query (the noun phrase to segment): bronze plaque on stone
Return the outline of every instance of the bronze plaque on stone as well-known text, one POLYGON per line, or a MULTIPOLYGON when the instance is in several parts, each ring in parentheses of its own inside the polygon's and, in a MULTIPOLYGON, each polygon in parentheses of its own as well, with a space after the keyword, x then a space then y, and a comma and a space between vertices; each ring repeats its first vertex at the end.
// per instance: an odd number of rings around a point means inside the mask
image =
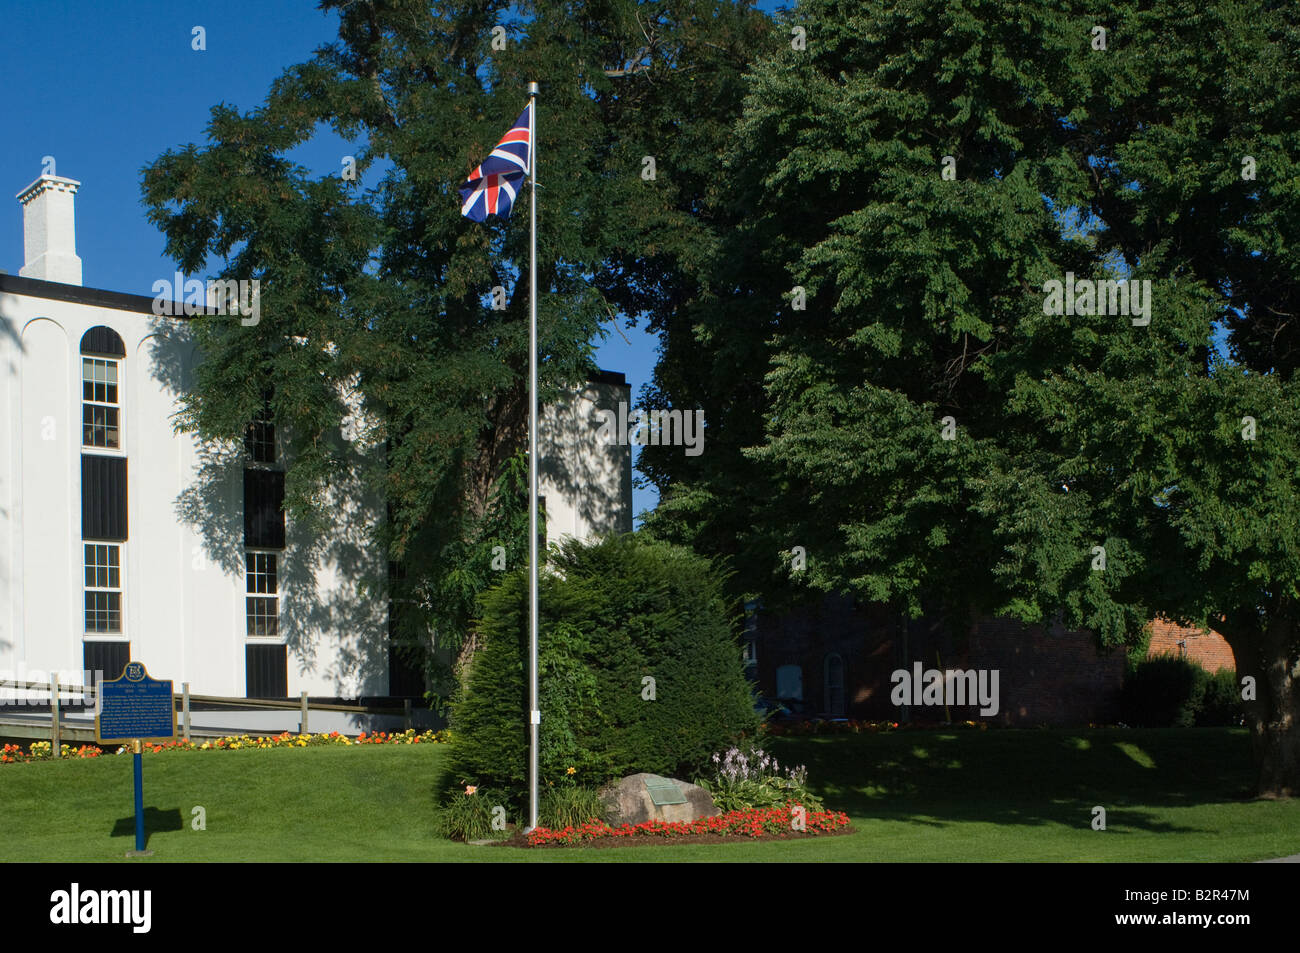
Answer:
POLYGON ((643 782, 649 794, 654 805, 659 806, 687 803, 687 799, 676 783, 669 779, 655 776, 646 778, 643 782))

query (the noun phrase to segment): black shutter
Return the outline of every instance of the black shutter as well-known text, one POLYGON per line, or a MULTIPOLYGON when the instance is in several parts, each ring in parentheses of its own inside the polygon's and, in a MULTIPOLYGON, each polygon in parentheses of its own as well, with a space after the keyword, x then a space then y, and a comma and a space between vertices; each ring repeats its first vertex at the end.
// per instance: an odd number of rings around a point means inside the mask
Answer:
POLYGON ((279 549, 285 548, 285 520, 283 511, 284 495, 284 473, 280 471, 244 469, 244 485, 245 547, 279 549))
POLYGON ((395 697, 407 697, 420 698, 425 692, 424 667, 420 659, 421 653, 417 646, 403 646, 390 644, 388 648, 389 676, 389 695, 395 697))
POLYGON ((92 684, 97 686, 100 681, 110 681, 120 678, 130 660, 130 642, 96 642, 88 641, 83 643, 83 668, 92 684))
POLYGON ((82 538, 89 540, 123 541, 127 540, 127 459, 122 457, 82 454, 82 538))
POLYGON ((282 699, 287 697, 287 647, 283 645, 258 645, 248 644, 246 648, 246 698, 271 698, 282 699))

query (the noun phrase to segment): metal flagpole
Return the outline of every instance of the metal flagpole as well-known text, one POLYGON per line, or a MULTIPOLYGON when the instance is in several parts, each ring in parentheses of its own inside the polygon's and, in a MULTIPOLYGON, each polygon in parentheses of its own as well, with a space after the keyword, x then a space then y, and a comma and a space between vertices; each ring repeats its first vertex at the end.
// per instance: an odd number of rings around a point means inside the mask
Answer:
POLYGON ((537 382, 538 377, 536 216, 537 160, 536 103, 538 84, 530 81, 528 88, 530 99, 529 119, 530 183, 530 295, 529 461, 530 479, 529 514, 530 616, 529 659, 529 710, 530 714, 529 777, 529 822, 526 833, 538 827, 538 753, 540 718, 538 693, 538 481, 537 418, 538 411, 537 382))

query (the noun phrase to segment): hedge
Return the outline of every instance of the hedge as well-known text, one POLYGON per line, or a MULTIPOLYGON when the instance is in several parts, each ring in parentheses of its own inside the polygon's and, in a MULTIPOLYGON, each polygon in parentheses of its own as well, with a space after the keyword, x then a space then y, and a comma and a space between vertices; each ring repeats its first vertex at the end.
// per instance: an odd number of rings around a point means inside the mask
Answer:
POLYGON ((1238 681, 1234 671, 1224 670, 1211 674, 1196 662, 1171 655, 1161 655, 1140 663, 1126 676, 1121 695, 1121 721, 1135 727, 1175 727, 1242 725, 1243 708, 1238 681))
MULTIPOLYGON (((711 753, 756 730, 759 720, 745 675, 735 626, 723 590, 724 576, 715 563, 677 546, 626 533, 588 546, 572 539, 554 551, 539 581, 540 766, 542 779, 593 786, 639 771, 689 777, 703 769, 711 753)), ((452 703, 452 782, 503 788, 521 799, 526 785, 526 731, 527 574, 520 570, 482 597, 477 631, 481 644, 452 703)))

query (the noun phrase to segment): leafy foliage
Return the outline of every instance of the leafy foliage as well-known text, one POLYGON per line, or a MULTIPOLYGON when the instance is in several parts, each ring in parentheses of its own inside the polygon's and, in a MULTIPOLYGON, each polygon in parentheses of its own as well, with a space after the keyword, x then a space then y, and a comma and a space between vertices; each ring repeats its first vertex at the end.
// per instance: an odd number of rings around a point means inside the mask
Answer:
POLYGON ((806 766, 789 767, 782 771, 776 759, 750 740, 741 746, 714 753, 711 768, 712 776, 699 779, 698 783, 711 793, 715 806, 724 813, 784 806, 795 803, 810 812, 823 810, 823 802, 807 787, 807 770, 806 766))
MULTIPOLYGON (((723 597, 721 573, 707 561, 680 548, 628 534, 587 546, 571 539, 554 553, 540 583, 540 772, 542 779, 566 778, 571 767, 577 782, 591 787, 637 771, 685 777, 703 768, 712 750, 758 728, 732 620, 723 597), (653 700, 645 677, 653 678, 653 700)), ((517 572, 484 596, 479 635, 483 643, 453 708, 452 774, 458 781, 496 785, 517 793, 526 785, 526 728, 527 575, 517 572)))
POLYGON ((1233 671, 1225 670, 1212 674, 1194 661, 1171 655, 1163 655, 1145 661, 1126 676, 1121 696, 1121 719, 1134 727, 1158 727, 1224 726, 1241 724, 1242 714, 1240 689, 1233 671))
POLYGON ((538 815, 538 825, 553 829, 561 829, 603 819, 606 812, 596 789, 588 786, 558 784, 546 787, 539 796, 538 815))
POLYGON ((747 595, 761 594, 769 605, 821 591, 851 592, 914 616, 941 609, 957 631, 974 614, 1091 628, 1104 646, 1132 645, 1155 615, 1220 630, 1261 693, 1249 709, 1263 792, 1300 792, 1300 433, 1294 425, 1300 406, 1300 264, 1284 251, 1300 241, 1300 134, 1291 118, 1300 104, 1300 26, 1271 0, 1125 0, 1107 7, 1108 48, 1091 48, 1096 15, 1080 2, 1032 6, 1008 0, 974 4, 808 0, 797 13, 811 40, 804 51, 781 47, 758 59, 728 162, 730 196, 747 214, 696 275, 702 291, 669 321, 656 385, 675 405, 699 401, 728 431, 699 461, 646 450, 663 502, 645 526, 660 537, 733 558, 747 595), (1045 281, 1077 277, 1151 282, 1150 323, 1108 313, 1045 314, 1045 281), (806 571, 791 571, 792 546, 806 548, 806 571), (805 290, 806 310, 796 310, 795 287, 805 290))
POLYGON ((441 806, 435 818, 435 832, 443 838, 467 841, 491 839, 504 839, 510 835, 506 829, 493 829, 494 809, 499 806, 503 807, 509 802, 501 792, 483 789, 474 792, 456 791, 441 806))

